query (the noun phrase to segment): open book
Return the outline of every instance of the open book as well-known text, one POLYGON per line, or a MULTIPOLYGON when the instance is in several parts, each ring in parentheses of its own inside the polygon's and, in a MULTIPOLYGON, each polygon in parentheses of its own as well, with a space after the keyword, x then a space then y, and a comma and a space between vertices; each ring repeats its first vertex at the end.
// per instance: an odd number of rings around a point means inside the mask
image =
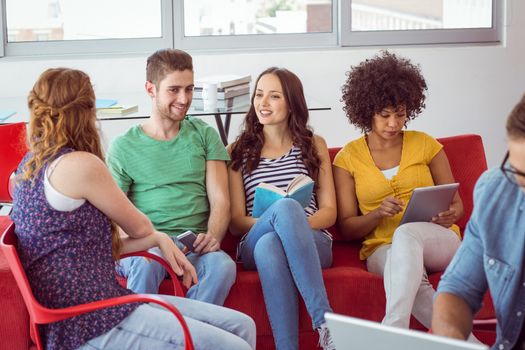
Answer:
POLYGON ((282 198, 291 198, 297 201, 305 208, 309 205, 312 195, 314 187, 314 182, 308 175, 299 175, 290 182, 285 190, 283 190, 273 185, 265 183, 260 183, 255 189, 254 203, 252 213, 252 217, 260 217, 273 203, 282 198))

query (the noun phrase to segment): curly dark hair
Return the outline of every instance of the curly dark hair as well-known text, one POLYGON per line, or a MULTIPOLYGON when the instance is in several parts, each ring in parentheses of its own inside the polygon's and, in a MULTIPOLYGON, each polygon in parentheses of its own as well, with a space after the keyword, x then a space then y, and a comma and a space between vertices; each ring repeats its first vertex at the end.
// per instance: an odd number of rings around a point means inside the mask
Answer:
POLYGON ((379 54, 352 67, 346 74, 348 78, 342 88, 342 96, 343 108, 350 123, 361 129, 365 133, 370 132, 372 128, 372 117, 387 107, 395 107, 402 105, 406 105, 407 121, 415 119, 425 107, 427 85, 421 73, 419 65, 414 65, 408 59, 400 57, 387 51, 381 51, 379 54))
MULTIPOLYGON (((261 73, 256 80, 256 87, 261 77, 267 74, 273 74, 278 77, 282 86, 285 100, 290 111, 290 115, 288 119, 288 126, 292 139, 294 145, 301 149, 302 160, 308 171, 309 175, 312 179, 317 180, 320 163, 320 161, 314 141, 313 136, 313 132, 308 124, 309 114, 304 95, 302 83, 298 77, 290 71, 284 68, 274 67, 270 67, 261 73)), ((245 117, 240 133, 232 147, 230 167, 236 171, 241 169, 244 174, 248 174, 255 170, 259 164, 261 152, 264 142, 263 126, 258 120, 253 103, 256 91, 254 91, 251 97, 251 106, 245 117)))

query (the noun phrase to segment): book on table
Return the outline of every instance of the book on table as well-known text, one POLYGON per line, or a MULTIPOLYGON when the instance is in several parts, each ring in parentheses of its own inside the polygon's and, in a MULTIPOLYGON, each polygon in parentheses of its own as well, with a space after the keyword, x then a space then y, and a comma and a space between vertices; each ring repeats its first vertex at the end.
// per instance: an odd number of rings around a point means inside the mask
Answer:
POLYGON ((138 112, 138 105, 126 104, 119 104, 117 105, 113 105, 109 107, 105 108, 97 108, 97 114, 104 116, 125 115, 130 114, 136 112, 138 112))
POLYGON ((103 108, 107 108, 113 106, 117 104, 117 100, 111 99, 96 99, 96 108, 98 109, 103 108))
POLYGON ((290 198, 299 202, 303 208, 306 208, 310 203, 314 188, 314 181, 309 176, 301 174, 294 178, 288 185, 285 190, 279 188, 273 185, 265 183, 260 183, 255 189, 254 202, 252 212, 252 216, 256 218, 261 216, 273 203, 283 198, 290 198))
POLYGON ((195 80, 195 85, 194 83, 195 88, 202 88, 204 83, 212 83, 216 84, 218 89, 225 88, 241 84, 249 83, 251 80, 251 75, 224 74, 226 75, 216 75, 204 77, 195 80))
POLYGON ((12 116, 16 114, 16 111, 12 110, 0 110, 0 121, 3 121, 12 116))
MULTIPOLYGON (((249 94, 249 83, 245 83, 243 84, 237 85, 225 88, 217 88, 217 99, 222 100, 242 95, 249 94)), ((193 98, 198 99, 202 99, 202 88, 194 88, 193 98)))

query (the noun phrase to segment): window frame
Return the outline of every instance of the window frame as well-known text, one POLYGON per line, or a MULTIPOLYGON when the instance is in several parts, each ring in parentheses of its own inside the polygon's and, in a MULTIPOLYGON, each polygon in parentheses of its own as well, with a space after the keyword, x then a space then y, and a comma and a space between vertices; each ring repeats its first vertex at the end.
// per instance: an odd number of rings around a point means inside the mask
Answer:
POLYGON ((5 0, 0 0, 0 57, 4 57, 5 55, 5 45, 7 41, 7 27, 5 24, 7 23, 5 17, 5 12, 4 10, 6 5, 5 0))
POLYGON ((341 5, 340 18, 341 26, 340 30, 341 40, 340 44, 342 47, 365 46, 400 45, 450 44, 475 43, 492 43, 501 42, 503 38, 503 28, 504 0, 492 0, 492 28, 473 28, 439 29, 403 30, 363 31, 352 31, 352 13, 351 8, 353 0, 341 0, 341 5), (346 17, 342 14, 348 14, 346 17))
POLYGON ((6 12, 6 0, 0 0, 0 57, 21 56, 40 56, 112 53, 119 54, 151 52, 160 48, 173 47, 186 50, 199 51, 221 50, 225 51, 246 50, 304 49, 394 45, 419 45, 481 43, 498 43, 503 41, 504 18, 506 2, 502 0, 492 0, 492 28, 435 29, 380 31, 351 31, 351 0, 332 0, 332 32, 324 33, 268 34, 184 37, 184 0, 161 0, 162 37, 158 38, 83 40, 29 42, 8 42, 6 12))
POLYGON ((268 49, 291 48, 311 48, 334 47, 338 47, 338 16, 339 0, 331 0, 332 4, 332 28, 331 32, 323 33, 260 34, 203 36, 196 36, 188 37, 184 36, 184 0, 174 0, 174 18, 178 19, 180 14, 180 21, 175 21, 174 32, 174 47, 186 50, 192 50, 205 51, 221 49, 227 50, 244 49, 268 49))
POLYGON ((173 8, 171 0, 161 0, 161 20, 162 26, 161 30, 162 36, 158 38, 138 38, 116 39, 82 40, 17 42, 10 43, 7 39, 6 0, 1 0, 0 17, 2 28, 2 45, 0 45, 0 51, 6 56, 22 56, 76 54, 122 53, 153 51, 160 48, 173 46, 173 8))

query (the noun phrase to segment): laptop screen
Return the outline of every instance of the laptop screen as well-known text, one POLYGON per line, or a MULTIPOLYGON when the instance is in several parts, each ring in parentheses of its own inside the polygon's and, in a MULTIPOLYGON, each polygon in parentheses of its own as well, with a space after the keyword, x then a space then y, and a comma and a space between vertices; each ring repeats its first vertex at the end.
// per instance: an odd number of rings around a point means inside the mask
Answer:
POLYGON ((356 318, 330 313, 326 313, 325 316, 329 330, 337 350, 356 349, 379 350, 391 349, 414 350, 487 350, 490 348, 482 344, 476 344, 454 339, 433 335, 419 331, 398 328, 382 325, 378 323, 356 318))

